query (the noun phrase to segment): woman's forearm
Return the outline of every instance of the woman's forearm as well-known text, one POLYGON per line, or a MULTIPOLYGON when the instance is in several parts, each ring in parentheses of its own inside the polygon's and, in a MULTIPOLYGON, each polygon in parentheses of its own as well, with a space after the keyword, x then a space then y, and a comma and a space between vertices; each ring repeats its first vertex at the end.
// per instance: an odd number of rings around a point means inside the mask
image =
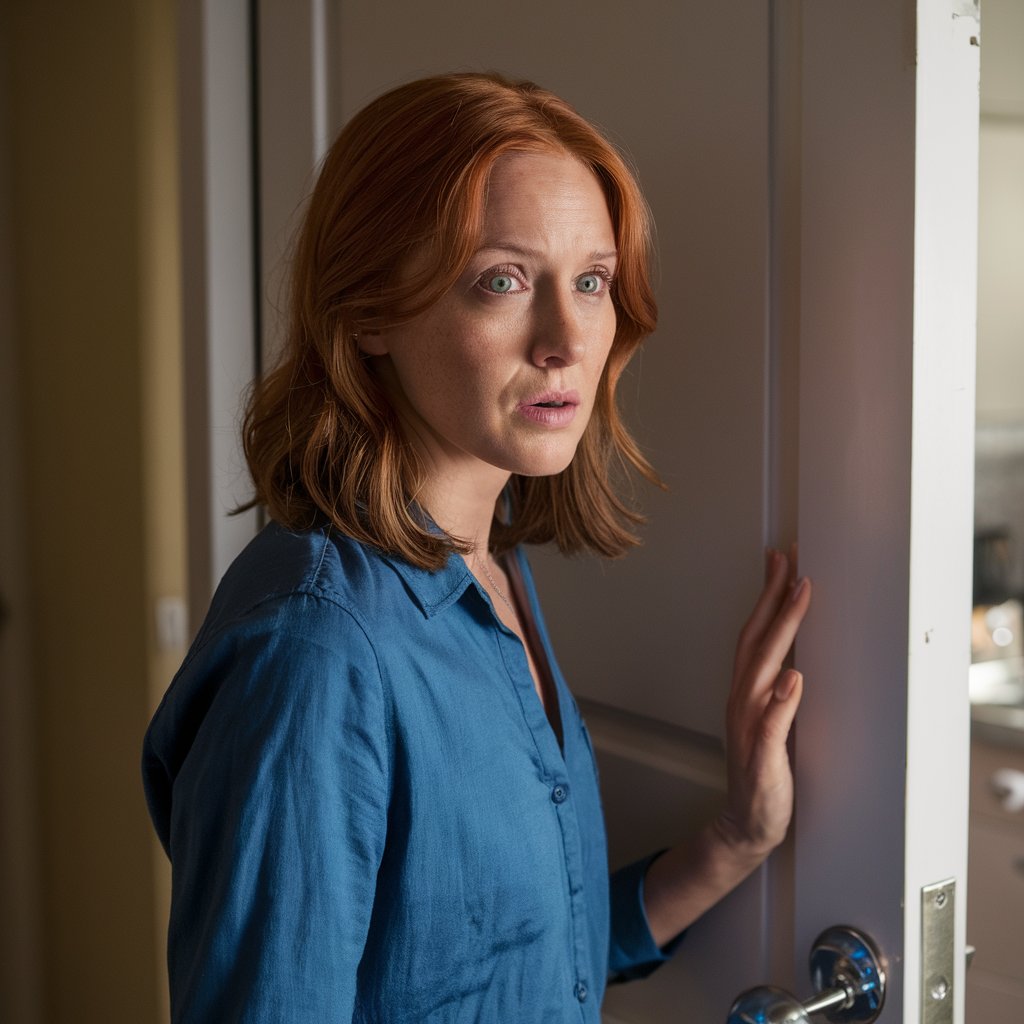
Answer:
POLYGON ((669 849, 652 863, 647 872, 644 885, 644 905, 652 935, 658 946, 664 946, 695 921, 754 871, 765 860, 766 852, 738 848, 727 839, 717 821, 710 823, 693 839, 669 849))

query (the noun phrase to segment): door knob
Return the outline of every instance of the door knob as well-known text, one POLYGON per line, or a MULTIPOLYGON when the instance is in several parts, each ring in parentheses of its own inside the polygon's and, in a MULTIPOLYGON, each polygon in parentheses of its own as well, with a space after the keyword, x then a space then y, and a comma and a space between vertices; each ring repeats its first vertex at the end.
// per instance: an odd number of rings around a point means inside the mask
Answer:
POLYGON ((822 1013, 832 1024, 871 1024, 880 1015, 885 995, 885 971, 881 956, 869 937, 851 927, 837 926, 825 930, 814 942, 810 956, 810 973, 817 995, 801 1003, 785 990, 772 986, 753 988, 740 995, 731 1008, 727 1024, 810 1024, 811 1015, 822 1013))

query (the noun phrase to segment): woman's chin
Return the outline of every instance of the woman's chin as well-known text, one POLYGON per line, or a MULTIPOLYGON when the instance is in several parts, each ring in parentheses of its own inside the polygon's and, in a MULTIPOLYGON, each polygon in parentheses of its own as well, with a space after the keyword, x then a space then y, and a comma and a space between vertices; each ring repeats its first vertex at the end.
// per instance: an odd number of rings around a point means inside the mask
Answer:
POLYGON ((510 468, 514 474, 525 477, 542 477, 558 475, 568 468, 574 458, 577 446, 575 444, 570 447, 566 446, 556 450, 551 450, 540 453, 534 453, 528 458, 516 460, 516 465, 510 468))

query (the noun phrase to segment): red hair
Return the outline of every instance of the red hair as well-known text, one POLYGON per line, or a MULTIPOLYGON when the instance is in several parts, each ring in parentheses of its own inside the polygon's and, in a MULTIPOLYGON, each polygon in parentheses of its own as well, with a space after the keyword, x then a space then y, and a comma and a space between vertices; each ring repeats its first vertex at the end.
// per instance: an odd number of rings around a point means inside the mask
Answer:
POLYGON ((619 251, 612 297, 618 319, 612 348, 599 386, 594 412, 568 469, 552 477, 511 477, 508 515, 495 515, 491 538, 494 550, 554 540, 565 553, 587 550, 615 557, 637 542, 633 529, 643 518, 617 495, 613 477, 619 468, 636 470, 654 483, 658 479, 619 418, 615 396, 617 380, 639 344, 656 326, 656 307, 650 282, 650 214, 634 177, 616 149, 565 101, 529 82, 514 82, 492 74, 466 73, 428 77, 399 87, 374 100, 349 122, 326 155, 297 241, 292 270, 290 322, 285 349, 276 368, 252 388, 242 438, 256 492, 252 504, 264 504, 274 519, 295 530, 326 520, 344 533, 427 568, 438 568, 461 542, 431 530, 414 504, 422 469, 379 382, 358 347, 356 335, 410 321, 437 301, 458 280, 479 244, 488 178, 497 158, 510 151, 567 153, 594 172, 606 197, 619 251), (398 272, 415 252, 421 272, 402 279, 398 272))

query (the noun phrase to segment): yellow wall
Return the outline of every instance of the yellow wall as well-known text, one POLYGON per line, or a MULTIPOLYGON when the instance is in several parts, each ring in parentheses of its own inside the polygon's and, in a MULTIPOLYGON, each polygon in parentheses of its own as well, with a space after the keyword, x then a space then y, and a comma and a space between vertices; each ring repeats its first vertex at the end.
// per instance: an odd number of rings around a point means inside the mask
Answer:
POLYGON ((161 1019, 164 1004, 160 941, 166 869, 155 851, 140 784, 138 753, 155 692, 165 685, 177 653, 156 654, 151 618, 155 596, 184 594, 175 125, 174 0, 90 0, 39 4, 26 1, 5 5, 10 183, 8 206, 12 211, 14 330, 22 420, 23 510, 36 777, 43 1021, 143 1024, 161 1019))

